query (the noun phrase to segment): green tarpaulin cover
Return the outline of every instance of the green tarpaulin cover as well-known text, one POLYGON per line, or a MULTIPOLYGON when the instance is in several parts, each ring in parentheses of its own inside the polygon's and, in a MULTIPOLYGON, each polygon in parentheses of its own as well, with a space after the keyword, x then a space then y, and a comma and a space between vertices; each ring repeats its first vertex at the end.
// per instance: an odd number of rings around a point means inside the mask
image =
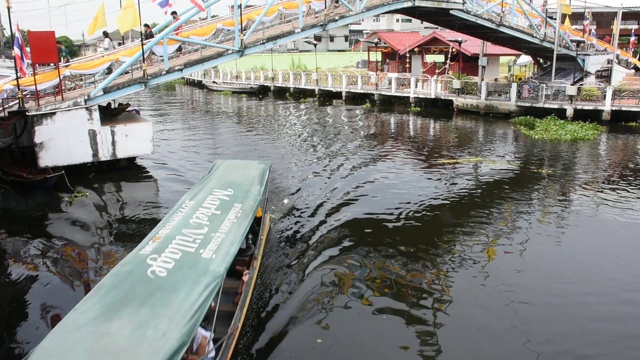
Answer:
POLYGON ((67 315, 31 353, 28 359, 98 360, 103 359, 180 359, 219 288, 265 195, 270 164, 266 162, 229 160, 215 162, 206 176, 184 195, 166 216, 141 243, 124 259, 67 315))

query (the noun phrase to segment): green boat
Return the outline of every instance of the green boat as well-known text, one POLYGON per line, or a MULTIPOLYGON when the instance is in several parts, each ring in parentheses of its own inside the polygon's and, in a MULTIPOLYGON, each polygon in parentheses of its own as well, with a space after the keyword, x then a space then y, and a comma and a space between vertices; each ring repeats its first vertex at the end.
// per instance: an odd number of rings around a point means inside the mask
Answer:
POLYGON ((172 359, 182 359, 193 353, 194 336, 199 327, 213 329, 213 339, 207 349, 207 354, 215 347, 215 359, 229 359, 233 352, 253 292, 270 223, 269 213, 265 214, 270 163, 258 161, 225 160, 215 162, 208 173, 189 191, 185 194, 164 218, 131 253, 126 256, 87 296, 80 301, 27 357, 31 360, 172 359))

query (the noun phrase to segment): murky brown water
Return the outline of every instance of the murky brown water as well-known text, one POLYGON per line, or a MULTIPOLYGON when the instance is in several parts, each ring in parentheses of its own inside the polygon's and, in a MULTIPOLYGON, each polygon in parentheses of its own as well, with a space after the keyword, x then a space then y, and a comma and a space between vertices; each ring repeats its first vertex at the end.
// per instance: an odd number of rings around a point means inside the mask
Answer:
POLYGON ((69 174, 71 185, 91 195, 70 205, 59 191, 13 192, 0 187, 0 317, 0 329, 10 345, 0 348, 3 358, 19 358, 41 340, 57 320, 70 310, 161 218, 181 195, 197 181, 213 160, 223 158, 268 159, 274 163, 270 186, 270 209, 276 216, 248 323, 243 330, 239 358, 278 359, 628 359, 640 352, 638 322, 640 229, 639 135, 616 129, 596 141, 579 144, 554 144, 523 139, 505 120, 463 114, 423 117, 382 113, 365 113, 357 106, 318 107, 314 104, 223 96, 184 86, 169 85, 137 95, 131 102, 155 123, 155 154, 138 160, 132 168, 92 174, 69 174), (481 158, 481 162, 443 160, 481 158))

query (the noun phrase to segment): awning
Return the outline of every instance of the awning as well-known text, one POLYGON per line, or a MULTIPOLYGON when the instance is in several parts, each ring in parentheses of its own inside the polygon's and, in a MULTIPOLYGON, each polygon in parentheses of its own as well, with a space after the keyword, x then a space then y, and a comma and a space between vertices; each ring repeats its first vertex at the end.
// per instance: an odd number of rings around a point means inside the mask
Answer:
POLYGON ((33 360, 81 360, 180 359, 218 290, 265 196, 270 166, 269 162, 229 160, 215 162, 209 172, 188 192, 183 196, 166 216, 136 248, 124 259, 59 323, 27 358, 33 360))
POLYGON ((529 56, 527 55, 521 55, 517 60, 515 64, 517 66, 525 66, 533 63, 533 59, 529 56))

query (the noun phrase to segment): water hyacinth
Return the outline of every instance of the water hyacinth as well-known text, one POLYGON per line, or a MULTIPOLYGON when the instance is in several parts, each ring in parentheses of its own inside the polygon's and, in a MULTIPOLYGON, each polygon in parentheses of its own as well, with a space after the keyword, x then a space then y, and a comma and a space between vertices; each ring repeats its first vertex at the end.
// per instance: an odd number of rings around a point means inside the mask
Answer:
POLYGON ((562 120, 552 115, 541 119, 530 116, 523 116, 514 118, 510 120, 525 136, 535 139, 549 140, 554 141, 564 142, 587 141, 596 139, 600 133, 604 131, 604 127, 597 124, 583 122, 562 120))

